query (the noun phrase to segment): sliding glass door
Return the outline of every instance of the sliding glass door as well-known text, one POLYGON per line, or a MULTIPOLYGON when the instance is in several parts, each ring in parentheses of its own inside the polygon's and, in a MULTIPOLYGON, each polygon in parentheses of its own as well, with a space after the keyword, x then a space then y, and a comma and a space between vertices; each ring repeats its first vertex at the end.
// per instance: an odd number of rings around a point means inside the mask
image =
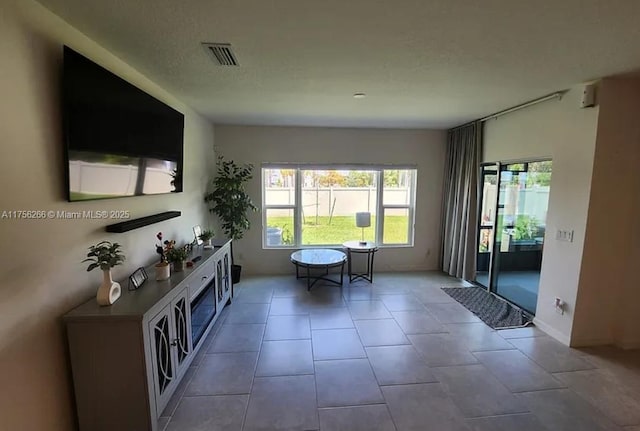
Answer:
POLYGON ((502 163, 482 167, 483 184, 482 205, 479 223, 478 258, 476 282, 524 309, 535 314, 544 241, 552 165, 552 161, 532 161, 517 163, 502 163), (496 183, 492 184, 493 178, 497 178, 496 183), (495 177, 491 176, 490 172, 495 172, 495 177), (494 212, 490 212, 493 203, 494 212))

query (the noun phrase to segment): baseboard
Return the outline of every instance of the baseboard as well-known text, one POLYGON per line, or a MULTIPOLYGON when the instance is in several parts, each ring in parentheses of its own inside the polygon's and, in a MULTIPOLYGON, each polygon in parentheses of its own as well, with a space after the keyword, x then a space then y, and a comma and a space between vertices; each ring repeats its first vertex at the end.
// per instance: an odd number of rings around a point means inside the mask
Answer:
POLYGON ((614 344, 624 350, 631 350, 640 349, 640 341, 636 340, 637 341, 625 341, 617 342, 614 344))
POLYGON ((554 328, 550 325, 542 321, 535 316, 533 321, 535 326, 536 326, 544 332, 564 344, 568 346, 570 345, 570 337, 560 332, 554 328))
POLYGON ((590 347, 610 345, 614 344, 613 339, 609 337, 602 337, 598 338, 585 338, 583 339, 579 338, 575 338, 571 340, 571 347, 590 347))

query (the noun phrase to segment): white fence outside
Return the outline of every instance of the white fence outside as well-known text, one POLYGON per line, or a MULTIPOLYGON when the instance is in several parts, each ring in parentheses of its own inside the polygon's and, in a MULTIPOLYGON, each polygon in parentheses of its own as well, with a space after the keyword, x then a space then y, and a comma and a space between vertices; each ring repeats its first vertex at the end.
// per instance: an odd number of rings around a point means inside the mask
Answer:
MULTIPOLYGON (((352 188, 348 187, 332 188, 306 188, 302 188, 302 209, 305 216, 351 216, 355 213, 366 211, 375 214, 377 206, 377 190, 373 188, 352 188)), ((283 188, 271 187, 265 191, 265 204, 270 205, 292 205, 295 200, 295 188, 283 188)), ((384 204, 406 205, 410 204, 410 189, 406 187, 384 189, 384 204)), ((280 214, 275 213, 273 209, 268 212, 272 216, 283 215, 289 215, 288 210, 280 214)))

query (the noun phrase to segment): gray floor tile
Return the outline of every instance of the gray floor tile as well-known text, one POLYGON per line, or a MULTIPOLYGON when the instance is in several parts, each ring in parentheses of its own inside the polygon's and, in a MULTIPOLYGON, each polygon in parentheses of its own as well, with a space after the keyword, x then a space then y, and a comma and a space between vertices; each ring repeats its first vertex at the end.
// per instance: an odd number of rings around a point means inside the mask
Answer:
POLYGON ((451 335, 459 338, 464 341, 467 347, 471 352, 482 351, 515 349, 515 347, 506 340, 500 336, 492 329, 484 323, 466 323, 446 324, 445 326, 451 335))
POLYGON ((504 329, 496 331, 501 336, 506 339, 517 338, 525 338, 543 336, 547 335, 535 326, 528 326, 522 328, 504 329))
POLYGON ((159 418, 158 419, 158 430, 160 431, 164 431, 169 423, 170 417, 161 417, 159 418))
POLYGON ((283 430, 287 431, 314 430, 319 428, 314 377, 310 375, 303 376, 267 377, 255 377, 245 421, 244 431, 264 431, 283 430))
POLYGON ((442 323, 466 323, 481 322, 481 320, 463 306, 456 302, 450 303, 428 303, 424 305, 432 315, 442 323))
POLYGON ((623 428, 624 430, 625 431, 640 431, 640 425, 636 425, 634 426, 628 426, 623 428))
POLYGON ((376 319, 372 320, 356 320, 355 325, 363 345, 366 346, 376 346, 393 345, 410 344, 408 340, 394 319, 376 319))
POLYGON ((554 374, 554 376, 566 384, 574 391, 605 413, 611 419, 619 425, 636 425, 640 424, 640 393, 636 393, 615 378, 610 374, 602 370, 588 370, 584 371, 579 371, 554 374))
POLYGON ((240 293, 235 296, 233 300, 234 303, 260 303, 267 304, 271 301, 273 294, 273 290, 269 288, 255 288, 257 289, 248 290, 242 289, 240 293))
POLYGON ((560 390, 540 391, 515 394, 536 416, 542 424, 551 430, 556 431, 623 431, 615 424, 590 404, 568 389, 558 389, 560 390))
POLYGON ((393 318, 380 299, 371 301, 349 301, 347 304, 353 320, 374 319, 384 319, 393 318))
POLYGON ((448 331, 444 326, 428 312, 425 310, 423 311, 408 311, 392 312, 391 314, 406 334, 444 333, 448 331))
POLYGON ((232 431, 241 431, 243 418, 248 399, 248 395, 228 395, 226 396, 218 396, 184 397, 178 407, 175 413, 172 417, 166 429, 168 431, 207 431, 211 430, 232 431))
POLYGON ((394 294, 390 295, 381 295, 380 298, 384 304, 386 308, 390 311, 398 311, 421 310, 425 309, 424 305, 420 302, 411 294, 394 294))
POLYGON ((296 315, 286 316, 271 316, 268 318, 264 336, 264 340, 280 340, 303 339, 311 339, 309 317, 305 315, 296 315))
POLYGON ((479 418, 467 419, 467 423, 473 431, 552 431, 544 426, 543 426, 533 414, 527 413, 522 414, 518 414, 498 416, 479 418))
POLYGON ((451 397, 466 418, 528 412, 527 408, 482 365, 462 366, 437 368, 432 371, 451 397))
POLYGON ((525 338, 511 339, 510 342, 521 351, 549 372, 560 372, 590 369, 594 368, 590 363, 584 360, 581 356, 574 352, 568 347, 548 337, 533 337, 531 338, 525 338))
POLYGON ((417 334, 413 335, 408 335, 409 340, 426 361, 428 365, 432 367, 445 366, 475 364, 478 362, 474 355, 467 349, 463 341, 456 338, 448 334, 417 334))
POLYGON ((374 292, 371 285, 362 283, 358 285, 351 284, 343 289, 343 296, 346 301, 373 300, 379 300, 380 295, 374 292))
POLYGON ((484 365, 512 392, 519 392, 561 388, 566 386, 561 383, 518 350, 504 350, 506 351, 478 352, 474 354, 480 361, 484 365))
POLYGON ((185 396, 204 395, 215 395, 248 394, 250 391, 256 365, 257 357, 257 352, 243 352, 241 353, 228 353, 210 354, 206 355, 203 361, 196 371, 185 392, 185 396))
POLYGON ((172 415, 180 401, 193 377, 198 367, 194 365, 191 365, 181 380, 178 386, 169 400, 163 411, 161 416, 166 416, 168 417, 172 415))
POLYGON ((314 369, 311 344, 311 340, 283 340, 281 341, 264 341, 261 349, 256 372, 256 376, 287 376, 305 374, 314 374, 314 369))
POLYGON ((456 302, 452 297, 447 294, 439 287, 426 286, 424 287, 411 289, 411 291, 416 298, 423 304, 440 303, 454 303, 456 302))
POLYGON ((226 322, 230 324, 249 323, 266 323, 267 316, 269 311, 269 304, 238 303, 234 302, 231 306, 229 316, 226 322))
POLYGON ((347 308, 327 308, 325 309, 312 311, 310 315, 311 329, 336 329, 355 328, 349 312, 347 308))
POLYGON ((429 384, 404 385, 396 386, 385 386, 381 388, 398 431, 422 431, 426 430, 443 431, 469 431, 460 412, 438 383, 429 384))
POLYGON ((371 347, 366 348, 367 355, 372 366, 379 385, 392 385, 436 382, 435 377, 426 363, 415 350, 412 345, 407 345, 403 346, 393 346, 371 347))
POLYGON ((292 315, 309 314, 309 305, 304 300, 297 297, 274 297, 271 302, 269 313, 271 316, 280 315, 292 315))
POLYGON ((208 353, 218 353, 239 352, 258 351, 260 347, 265 326, 264 324, 224 324, 221 328, 208 349, 208 353))
POLYGON ((330 408, 319 409, 320 427, 322 431, 394 431, 396 430, 386 405, 371 405, 365 406, 330 408))
POLYGON ((312 331, 313 354, 315 360, 347 359, 356 358, 365 358, 366 354, 363 347, 357 332, 355 329, 331 329, 327 330, 316 330, 312 331))
POLYGON ((315 365, 318 407, 352 406, 366 404, 385 403, 369 362, 365 359, 349 359, 347 360, 325 361, 317 361, 315 365))

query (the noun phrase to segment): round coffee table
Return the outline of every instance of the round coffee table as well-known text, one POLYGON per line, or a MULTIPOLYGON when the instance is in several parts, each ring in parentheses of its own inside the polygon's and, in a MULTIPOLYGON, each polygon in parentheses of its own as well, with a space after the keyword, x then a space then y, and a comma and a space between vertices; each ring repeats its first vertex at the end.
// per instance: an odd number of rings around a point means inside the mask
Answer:
POLYGON ((290 258, 296 269, 296 279, 303 278, 307 280, 307 285, 309 291, 317 281, 324 280, 342 286, 343 282, 344 265, 347 260, 345 253, 331 249, 303 249, 292 253, 290 258), (330 267, 340 267, 340 280, 338 281, 328 277, 330 267), (312 274, 311 270, 322 270, 322 274, 312 274), (300 268, 306 269, 306 274, 300 275, 300 268))

